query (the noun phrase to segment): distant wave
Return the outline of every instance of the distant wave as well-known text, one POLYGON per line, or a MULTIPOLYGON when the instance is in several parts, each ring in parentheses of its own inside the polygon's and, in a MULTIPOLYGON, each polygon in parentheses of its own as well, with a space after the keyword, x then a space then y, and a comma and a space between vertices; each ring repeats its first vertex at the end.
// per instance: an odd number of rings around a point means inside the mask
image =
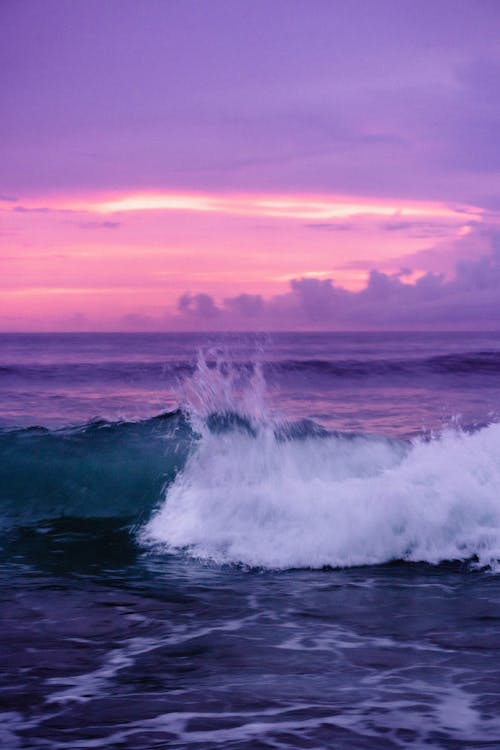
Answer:
MULTIPOLYGON (((500 351, 476 351, 425 357, 404 358, 328 359, 290 359, 279 361, 262 361, 261 368, 268 379, 288 375, 330 377, 337 380, 345 378, 366 378, 384 376, 395 376, 416 377, 432 375, 500 374, 500 351)), ((53 364, 14 364, 0 367, 0 378, 31 381, 36 380, 47 382, 52 380, 63 381, 69 379, 76 381, 89 379, 110 381, 119 380, 165 379, 174 381, 194 375, 198 364, 187 360, 163 362, 139 361, 133 362, 117 361, 53 364)), ((252 372, 255 362, 249 361, 232 362, 232 369, 244 373, 252 372)), ((206 360, 207 369, 216 369, 219 365, 218 360, 206 360)))
POLYGON ((34 380, 46 382, 52 380, 65 381, 69 379, 73 382, 81 380, 101 380, 110 381, 145 377, 159 379, 163 377, 180 377, 192 374, 195 368, 193 364, 186 361, 170 362, 166 363, 145 361, 133 362, 109 361, 107 362, 88 362, 35 364, 21 363, 0 367, 0 378, 5 378, 30 381, 34 380))
POLYGON ((423 358, 390 359, 386 358, 376 359, 357 359, 333 360, 318 359, 296 360, 288 360, 268 366, 278 371, 291 372, 308 372, 340 378, 365 377, 385 375, 394 375, 417 376, 421 374, 500 373, 500 351, 483 351, 441 355, 423 358))

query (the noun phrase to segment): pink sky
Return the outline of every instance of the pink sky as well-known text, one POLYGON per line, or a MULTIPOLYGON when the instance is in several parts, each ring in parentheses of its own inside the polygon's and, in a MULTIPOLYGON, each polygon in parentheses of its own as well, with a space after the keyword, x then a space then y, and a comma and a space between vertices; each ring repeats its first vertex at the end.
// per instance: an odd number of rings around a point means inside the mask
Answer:
POLYGON ((135 2, 42 3, 29 0, 0 8, 0 43, 4 51, 0 169, 0 330, 175 330, 203 328, 329 328, 418 326, 424 288, 436 298, 420 321, 424 327, 495 327, 498 318, 493 303, 496 288, 485 293, 484 276, 492 285, 500 260, 496 237, 500 211, 499 8, 489 1, 463 7, 444 0, 420 3, 418 18, 411 3, 382 0, 379 4, 318 2, 313 15, 303 2, 252 3, 217 0, 212 4, 148 2, 139 15, 135 2), (393 307, 375 284, 374 270, 392 283, 393 307), (328 289, 344 291, 345 307, 330 299, 328 289), (324 315, 310 307, 315 294, 324 300, 324 315), (458 315, 457 294, 464 299, 464 314, 458 315), (464 289, 465 279, 474 279, 475 289, 464 289))
MULTIPOLYGON (((180 292, 209 293, 218 300, 244 293, 271 296, 285 292, 292 278, 332 278, 346 289, 357 290, 365 285, 369 270, 376 267, 392 274, 406 267, 411 268, 406 284, 430 270, 453 271, 458 243, 482 222, 482 210, 472 207, 454 207, 433 203, 328 196, 198 195, 151 193, 143 195, 94 196, 24 201, 21 210, 3 201, 0 267, 6 329, 70 330, 74 328, 116 330, 129 327, 128 315, 161 319, 174 315, 180 292), (423 252, 416 262, 418 252, 442 246, 442 254, 423 252)), ((182 324, 181 320, 170 324, 175 327, 182 324)))

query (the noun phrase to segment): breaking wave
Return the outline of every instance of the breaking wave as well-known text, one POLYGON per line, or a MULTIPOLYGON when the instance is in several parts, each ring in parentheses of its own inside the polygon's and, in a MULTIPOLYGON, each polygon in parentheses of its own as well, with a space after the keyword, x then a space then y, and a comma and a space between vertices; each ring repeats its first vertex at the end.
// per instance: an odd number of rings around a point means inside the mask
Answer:
POLYGON ((429 441, 417 440, 410 444, 362 436, 307 437, 303 439, 279 440, 271 430, 252 435, 240 429, 223 434, 206 434, 166 493, 164 501, 142 532, 143 541, 164 545, 169 550, 184 550, 199 558, 273 568, 367 565, 396 560, 437 562, 476 557, 480 565, 490 565, 500 558, 500 425, 494 424, 473 434, 447 433, 429 441))
POLYGON ((496 567, 500 556, 500 424, 493 423, 471 433, 453 429, 434 436, 396 440, 373 435, 334 433, 309 420, 289 423, 270 416, 266 401, 266 382, 261 367, 240 368, 200 358, 193 375, 180 385, 178 410, 141 422, 94 422, 78 428, 55 430, 36 428, 0 432, 0 510, 3 527, 29 525, 48 518, 124 518, 143 548, 187 554, 209 561, 278 569, 359 566, 398 560, 438 563, 447 560, 473 560, 477 565, 496 567))
POLYGON ((476 559, 478 565, 495 565, 500 556, 500 424, 492 424, 472 433, 450 430, 429 439, 391 440, 376 436, 332 434, 308 424, 275 426, 266 416, 261 372, 256 368, 240 400, 233 374, 210 369, 201 361, 193 384, 198 402, 191 409, 201 439, 168 489, 163 501, 141 533, 142 543, 158 545, 170 551, 181 551, 220 563, 240 563, 252 566, 280 568, 369 565, 398 560, 430 562, 476 559), (215 431, 209 422, 216 406, 224 418, 215 431), (235 409, 238 402, 246 407, 240 413, 235 409))

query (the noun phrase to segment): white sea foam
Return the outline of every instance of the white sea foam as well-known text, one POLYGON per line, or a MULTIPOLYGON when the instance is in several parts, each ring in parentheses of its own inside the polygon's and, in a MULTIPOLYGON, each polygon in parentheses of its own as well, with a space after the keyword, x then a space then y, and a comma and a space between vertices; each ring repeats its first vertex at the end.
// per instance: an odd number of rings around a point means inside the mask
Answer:
POLYGON ((301 439, 280 439, 266 411, 265 384, 258 367, 243 374, 219 359, 211 368, 201 355, 196 373, 184 387, 184 407, 189 410, 193 425, 201 437, 184 467, 167 491, 163 503, 141 532, 141 541, 222 563, 236 563, 273 568, 348 566, 381 563, 396 559, 437 563, 444 560, 478 558, 479 564, 495 567, 500 557, 500 424, 492 424, 472 434, 452 429, 431 440, 416 439, 411 443, 366 436, 350 437, 339 435, 324 437, 311 434, 301 439), (206 427, 213 413, 229 417, 219 430, 206 427))
POLYGON ((271 430, 262 428, 256 437, 236 431, 219 434, 205 433, 185 467, 166 493, 165 501, 143 530, 143 540, 164 545, 171 550, 183 549, 200 558, 274 568, 344 566, 381 563, 393 559, 436 562, 448 559, 468 559, 476 555, 482 565, 494 564, 500 557, 500 424, 494 424, 475 433, 448 432, 429 442, 417 440, 410 445, 366 437, 348 438, 336 437, 278 441, 271 430))

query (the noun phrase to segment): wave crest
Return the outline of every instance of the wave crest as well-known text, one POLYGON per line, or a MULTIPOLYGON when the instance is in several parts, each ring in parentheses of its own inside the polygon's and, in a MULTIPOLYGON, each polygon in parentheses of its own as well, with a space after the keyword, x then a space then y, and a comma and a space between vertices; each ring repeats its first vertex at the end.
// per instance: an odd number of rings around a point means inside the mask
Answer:
POLYGON ((397 560, 436 562, 476 557, 480 565, 495 565, 500 556, 500 424, 493 424, 471 435, 451 430, 432 440, 394 441, 374 437, 331 435, 321 439, 311 434, 302 439, 280 440, 273 429, 261 428, 256 436, 241 430, 206 432, 167 492, 164 502, 141 532, 141 541, 174 551, 183 550, 197 557, 221 563, 240 563, 252 566, 278 568, 368 565, 397 560))

